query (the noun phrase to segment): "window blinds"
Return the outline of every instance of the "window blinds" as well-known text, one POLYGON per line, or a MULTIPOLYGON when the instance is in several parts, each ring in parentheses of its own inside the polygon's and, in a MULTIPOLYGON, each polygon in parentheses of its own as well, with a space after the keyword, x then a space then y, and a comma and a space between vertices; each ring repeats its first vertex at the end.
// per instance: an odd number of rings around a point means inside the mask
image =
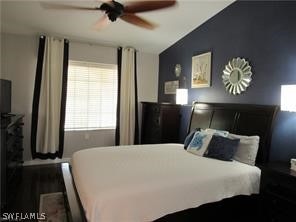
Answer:
POLYGON ((118 78, 117 71, 117 65, 111 64, 107 64, 93 63, 81 61, 69 61, 67 95, 65 130, 92 130, 102 128, 115 128, 116 124, 117 91, 118 90, 117 83, 118 85, 117 78, 118 78))

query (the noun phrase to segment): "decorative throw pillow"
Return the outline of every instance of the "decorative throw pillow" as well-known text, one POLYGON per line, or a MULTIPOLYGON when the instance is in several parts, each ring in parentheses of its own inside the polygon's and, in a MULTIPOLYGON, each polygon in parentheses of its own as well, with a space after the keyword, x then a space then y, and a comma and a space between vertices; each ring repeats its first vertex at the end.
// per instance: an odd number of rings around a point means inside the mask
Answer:
POLYGON ((225 137, 214 135, 213 135, 208 147, 207 152, 203 155, 206 157, 208 157, 226 161, 232 161, 232 159, 234 155, 237 150, 240 139, 230 139, 225 137))
POLYGON ((205 130, 205 131, 214 135, 222 136, 223 137, 227 137, 229 133, 228 131, 214 129, 208 128, 206 129, 205 130))
POLYGON ((244 163, 251 165, 255 165, 256 158, 259 146, 260 138, 259 136, 246 136, 233 134, 229 134, 228 137, 228 138, 233 139, 240 139, 240 140, 237 151, 236 152, 234 155, 233 159, 238 161, 244 163))
POLYGON ((209 143, 212 137, 212 134, 206 132, 202 130, 203 131, 199 131, 195 132, 194 136, 189 144, 187 148, 187 151, 196 155, 203 156, 203 155, 207 149, 209 143))
POLYGON ((184 149, 188 149, 187 148, 191 141, 194 136, 194 134, 198 131, 200 131, 200 128, 197 128, 193 130, 186 136, 184 143, 184 149))

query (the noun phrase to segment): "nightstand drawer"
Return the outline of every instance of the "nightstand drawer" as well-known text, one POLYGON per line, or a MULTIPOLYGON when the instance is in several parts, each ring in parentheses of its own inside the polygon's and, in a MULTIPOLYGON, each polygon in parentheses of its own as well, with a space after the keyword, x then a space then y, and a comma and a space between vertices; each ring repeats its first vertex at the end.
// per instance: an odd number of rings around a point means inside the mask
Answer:
POLYGON ((277 195, 276 193, 264 192, 263 196, 264 196, 265 207, 269 220, 267 221, 272 221, 277 222, 275 221, 281 222, 296 221, 296 213, 295 215, 296 204, 285 197, 277 195))
POLYGON ((267 189, 262 193, 267 200, 273 205, 277 207, 283 208, 289 210, 296 209, 296 199, 293 197, 289 196, 287 192, 285 192, 282 190, 269 190, 267 189))
POLYGON ((266 188, 271 189, 275 191, 283 191, 288 194, 291 195, 293 195, 295 200, 296 200, 296 177, 287 176, 287 175, 279 173, 275 173, 272 171, 270 171, 266 170, 262 172, 261 177, 261 189, 265 189, 266 188))
POLYGON ((264 203, 265 214, 267 215, 268 221, 279 222, 283 222, 296 221, 296 212, 295 214, 296 206, 296 178, 294 174, 290 171, 289 166, 285 163, 271 163, 261 167, 261 183, 260 192, 263 199, 264 203))

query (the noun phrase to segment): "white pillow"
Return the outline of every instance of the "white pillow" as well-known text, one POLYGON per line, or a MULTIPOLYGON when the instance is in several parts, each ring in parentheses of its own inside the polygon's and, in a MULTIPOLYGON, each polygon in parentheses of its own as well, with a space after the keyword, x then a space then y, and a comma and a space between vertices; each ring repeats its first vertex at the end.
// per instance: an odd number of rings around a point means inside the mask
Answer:
POLYGON ((206 151, 213 134, 211 133, 209 133, 203 130, 199 131, 197 131, 194 135, 194 136, 189 144, 187 148, 187 151, 196 155, 203 156, 203 155, 206 151))
POLYGON ((209 133, 220 136, 225 137, 226 137, 230 134, 229 133, 228 131, 220 130, 213 129, 209 128, 208 127, 205 131, 208 133, 209 133))
POLYGON ((240 139, 240 140, 237 151, 236 152, 233 158, 233 159, 238 161, 244 163, 254 166, 255 164, 257 154, 259 146, 259 142, 260 140, 259 136, 247 136, 232 134, 229 133, 228 138, 233 139, 240 139))

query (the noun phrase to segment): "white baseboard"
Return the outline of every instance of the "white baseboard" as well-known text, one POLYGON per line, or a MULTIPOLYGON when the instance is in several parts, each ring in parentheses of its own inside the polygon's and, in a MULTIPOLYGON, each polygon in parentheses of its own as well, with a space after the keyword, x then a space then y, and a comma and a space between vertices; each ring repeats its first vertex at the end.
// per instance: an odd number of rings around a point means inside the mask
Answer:
POLYGON ((47 164, 51 164, 60 163, 66 162, 70 163, 71 158, 63 158, 61 159, 57 158, 53 160, 48 159, 48 160, 37 159, 26 161, 25 160, 23 166, 39 165, 47 164))

